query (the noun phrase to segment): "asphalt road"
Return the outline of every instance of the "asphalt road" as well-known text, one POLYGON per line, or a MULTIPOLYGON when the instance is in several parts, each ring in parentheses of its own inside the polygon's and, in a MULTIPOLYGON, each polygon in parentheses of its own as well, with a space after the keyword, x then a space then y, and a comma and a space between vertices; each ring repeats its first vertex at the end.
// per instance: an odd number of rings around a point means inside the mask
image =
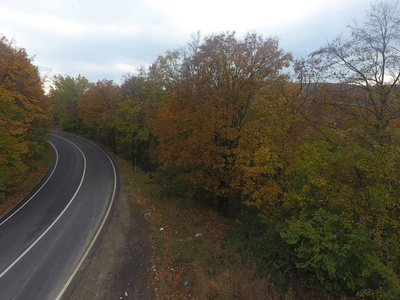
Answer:
POLYGON ((61 132, 52 132, 50 142, 53 148, 53 161, 47 173, 35 189, 15 208, 9 213, 0 219, 0 299, 28 299, 32 300, 59 299, 65 290, 84 260, 110 213, 111 206, 116 194, 116 172, 111 160, 99 147, 81 138, 61 132))

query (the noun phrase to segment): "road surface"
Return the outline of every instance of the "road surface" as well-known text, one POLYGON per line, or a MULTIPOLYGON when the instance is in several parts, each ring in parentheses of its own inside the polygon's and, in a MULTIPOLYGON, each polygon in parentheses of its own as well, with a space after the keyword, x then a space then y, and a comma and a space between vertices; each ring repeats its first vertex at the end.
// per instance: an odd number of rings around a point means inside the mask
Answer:
POLYGON ((117 191, 117 178, 115 168, 110 158, 98 147, 90 142, 75 136, 60 132, 52 132, 49 142, 53 148, 53 161, 47 173, 35 189, 15 208, 9 213, 0 219, 0 299, 41 299, 59 299, 82 264, 105 222, 106 218, 110 216, 110 211, 117 191))

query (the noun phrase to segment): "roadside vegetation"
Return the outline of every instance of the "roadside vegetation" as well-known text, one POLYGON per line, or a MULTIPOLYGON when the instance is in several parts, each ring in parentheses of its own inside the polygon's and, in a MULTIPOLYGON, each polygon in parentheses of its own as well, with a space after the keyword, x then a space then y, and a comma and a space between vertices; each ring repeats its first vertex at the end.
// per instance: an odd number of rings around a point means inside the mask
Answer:
POLYGON ((327 299, 331 298, 400 299, 400 129, 400 7, 390 2, 380 1, 371 5, 363 23, 354 21, 345 33, 304 58, 296 59, 279 46, 279 40, 251 33, 239 38, 233 31, 202 37, 196 33, 184 47, 168 51, 136 75, 126 75, 121 85, 106 79, 91 84, 85 77, 54 76, 51 91, 50 116, 64 130, 80 134, 103 144, 123 159, 124 179, 132 194, 132 199, 143 206, 143 212, 153 227, 152 236, 154 250, 151 287, 155 298, 240 299, 327 299))
POLYGON ((31 168, 30 170, 18 184, 16 188, 11 191, 7 193, 3 200, 0 204, 0 216, 6 213, 10 210, 22 200, 30 192, 34 189, 34 188, 40 181, 48 170, 50 166, 52 158, 52 151, 50 146, 48 146, 43 154, 41 160, 36 161, 34 168, 31 168))
POLYGON ((321 289, 311 291, 305 286, 301 286, 299 281, 280 283, 258 271, 253 255, 248 251, 240 248, 245 245, 237 239, 234 218, 228 218, 216 211, 213 207, 190 198, 165 196, 153 174, 136 169, 129 161, 118 157, 117 161, 122 178, 122 188, 132 202, 139 206, 149 225, 150 237, 152 244, 152 266, 149 272, 151 276, 149 284, 149 289, 154 299, 261 299, 270 300, 287 299, 335 299, 321 289))
MULTIPOLYGON (((159 202, 153 202, 147 213, 162 235, 155 239, 154 281, 159 282, 157 296, 176 290, 181 298, 186 292, 202 298, 229 298, 233 294, 223 294, 223 285, 219 283, 196 286, 202 280, 191 278, 186 268, 205 268, 214 277, 213 264, 232 265, 231 274, 239 274, 241 259, 252 261, 252 268, 243 268, 257 279, 245 281, 247 286, 261 281, 262 289, 271 282, 276 286, 294 286, 293 297, 298 298, 302 290, 323 291, 335 297, 355 297, 367 299, 398 299, 400 294, 400 182, 398 174, 400 167, 399 111, 400 87, 400 20, 397 6, 386 2, 377 2, 369 8, 365 23, 353 22, 346 33, 304 58, 295 60, 291 55, 280 48, 278 39, 250 33, 241 38, 230 32, 215 34, 203 38, 197 33, 187 45, 159 56, 153 64, 136 75, 127 75, 120 86, 106 79, 93 84, 83 77, 56 76, 50 93, 53 99, 50 109, 54 119, 65 130, 76 132, 102 143, 145 173, 141 175, 152 177, 159 202), (216 249, 203 249, 206 255, 221 252, 221 260, 201 260, 198 248, 206 244, 215 245, 216 249), (222 293, 206 292, 209 285, 222 293), (187 281, 186 291, 181 287, 187 281), (229 236, 224 231, 231 228, 229 236)), ((238 298, 245 298, 244 286, 227 275, 235 284, 238 298)))
MULTIPOLYGON (((20 192, 25 183, 36 176, 31 175, 41 170, 43 157, 48 157, 49 146, 46 141, 47 125, 47 108, 50 100, 45 96, 42 84, 43 82, 39 75, 38 69, 33 64, 33 59, 28 56, 24 48, 17 47, 13 41, 9 41, 6 37, 0 35, 0 201, 1 211, 7 209, 14 202, 11 198, 16 198, 15 192, 20 192)), ((33 186, 28 185, 31 189, 33 186)))

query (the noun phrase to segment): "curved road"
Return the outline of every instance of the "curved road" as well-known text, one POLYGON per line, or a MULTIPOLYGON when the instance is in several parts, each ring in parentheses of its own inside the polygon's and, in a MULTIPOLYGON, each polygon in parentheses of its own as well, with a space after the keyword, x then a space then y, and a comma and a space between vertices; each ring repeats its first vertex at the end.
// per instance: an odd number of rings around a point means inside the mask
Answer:
POLYGON ((15 208, 9 213, 0 219, 0 299, 59 299, 86 257, 110 212, 113 201, 116 195, 117 179, 115 168, 110 158, 98 147, 92 143, 78 137, 63 132, 51 132, 50 144, 53 148, 53 161, 47 173, 37 187, 15 208))

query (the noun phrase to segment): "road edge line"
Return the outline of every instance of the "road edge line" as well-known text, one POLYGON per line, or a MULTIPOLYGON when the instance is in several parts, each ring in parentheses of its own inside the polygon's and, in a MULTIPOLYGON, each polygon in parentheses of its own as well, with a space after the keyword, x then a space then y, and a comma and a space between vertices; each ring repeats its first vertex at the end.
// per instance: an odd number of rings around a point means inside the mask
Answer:
MULTIPOLYGON (((48 143, 52 146, 55 151, 56 155, 56 161, 54 167, 49 176, 36 192, 26 201, 12 213, 0 223, 0 227, 1 226, 5 223, 18 212, 34 198, 42 189, 47 183, 50 179, 54 173, 58 165, 58 161, 59 157, 58 152, 56 148, 53 143, 48 140, 48 143)), ((23 201, 24 199, 20 200, 23 201)))
POLYGON ((88 140, 82 138, 78 136, 73 135, 80 138, 86 141, 91 143, 100 149, 107 157, 110 162, 113 169, 114 177, 114 187, 112 197, 106 213, 100 226, 90 244, 78 264, 75 268, 73 272, 61 290, 55 300, 61 300, 78 273, 82 267, 93 247, 98 240, 99 237, 104 228, 105 224, 109 218, 112 207, 113 207, 117 192, 117 176, 116 167, 114 163, 109 154, 96 144, 88 140))
POLYGON ((0 274, 0 278, 1 278, 16 264, 42 239, 45 236, 64 214, 74 200, 80 189, 83 183, 86 173, 86 158, 84 154, 81 149, 72 142, 65 139, 61 137, 63 139, 69 142, 73 145, 80 151, 83 156, 84 162, 84 168, 81 180, 79 185, 77 189, 71 199, 65 207, 57 217, 37 239, 16 259, 0 274))

